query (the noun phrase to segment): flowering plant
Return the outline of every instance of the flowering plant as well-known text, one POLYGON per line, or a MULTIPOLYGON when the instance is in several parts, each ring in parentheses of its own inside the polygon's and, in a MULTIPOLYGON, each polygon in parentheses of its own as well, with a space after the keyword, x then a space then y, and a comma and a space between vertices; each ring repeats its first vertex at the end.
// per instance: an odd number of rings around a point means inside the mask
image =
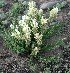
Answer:
MULTIPOLYGON (((11 29, 11 38, 15 40, 16 42, 16 46, 18 46, 19 48, 16 47, 16 51, 15 49, 16 53, 20 54, 18 53, 22 53, 21 52, 26 50, 27 51, 31 51, 31 55, 37 55, 37 52, 38 54, 41 49, 41 45, 43 44, 43 38, 45 30, 49 27, 48 26, 47 24, 49 20, 56 16, 58 12, 58 8, 55 8, 50 11, 50 17, 49 18, 45 18, 43 12, 43 10, 42 9, 38 10, 36 7, 36 3, 33 1, 31 2, 29 2, 28 6, 29 4, 29 8, 27 14, 22 16, 22 18, 16 26, 15 26, 12 24, 10 25, 11 29), (22 49, 19 49, 21 48, 22 46, 22 49)), ((14 46, 14 43, 11 45, 14 46)))

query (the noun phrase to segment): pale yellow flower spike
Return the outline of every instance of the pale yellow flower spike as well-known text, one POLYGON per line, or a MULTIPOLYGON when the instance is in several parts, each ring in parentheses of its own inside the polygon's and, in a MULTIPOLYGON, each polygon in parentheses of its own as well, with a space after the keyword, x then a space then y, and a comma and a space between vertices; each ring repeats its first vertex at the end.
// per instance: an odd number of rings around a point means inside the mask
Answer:
POLYGON ((57 16, 58 10, 57 6, 56 8, 53 8, 50 12, 50 17, 54 17, 57 16))

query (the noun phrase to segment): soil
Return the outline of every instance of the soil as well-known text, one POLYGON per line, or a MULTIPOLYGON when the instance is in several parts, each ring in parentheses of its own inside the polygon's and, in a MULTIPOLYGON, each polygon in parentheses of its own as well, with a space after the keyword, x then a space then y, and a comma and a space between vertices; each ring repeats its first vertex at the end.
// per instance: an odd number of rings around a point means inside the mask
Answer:
MULTIPOLYGON (((34 73, 32 72, 31 72, 27 66, 27 59, 28 57, 24 56, 27 54, 20 56, 19 56, 11 51, 10 49, 6 48, 6 46, 4 45, 2 37, 0 37, 0 72, 3 73, 34 73)), ((58 73, 59 70, 61 72, 59 73, 67 73, 67 72, 70 68, 70 49, 69 51, 70 47, 68 48, 61 47, 57 49, 50 52, 45 52, 44 55, 45 56, 55 55, 60 54, 61 55, 63 60, 60 62, 59 61, 60 65, 59 69, 57 68, 55 68, 53 69, 53 63, 49 63, 51 64, 46 66, 50 66, 51 72, 52 73, 58 73), (67 67, 64 66, 66 65, 67 67), (67 71, 66 69, 67 68, 67 71)), ((66 7, 68 8, 64 8, 60 11, 62 12, 59 12, 59 16, 56 18, 59 20, 66 25, 65 26, 65 27, 63 31, 63 36, 62 34, 61 39, 62 37, 66 37, 68 39, 64 41, 67 45, 68 42, 70 42, 70 22, 69 24, 70 20, 70 16, 67 15, 70 10, 70 7, 66 7)), ((5 0, 6 5, 2 8, 0 9, 1 11, 0 12, 3 11, 1 12, 6 12, 10 9, 12 2, 13 4, 12 0, 5 0)), ((44 2, 47 0, 45 0, 41 0, 37 1, 39 0, 33 0, 36 1, 38 4, 39 5, 44 2)), ((41 69, 40 68, 38 72, 35 73, 43 73, 43 70, 41 69)), ((54 0, 48 0, 47 1, 47 2, 52 1, 56 1, 54 0)), ((69 6, 70 4, 69 0, 68 1, 69 6)), ((54 63, 55 66, 57 64, 55 63, 54 63)))

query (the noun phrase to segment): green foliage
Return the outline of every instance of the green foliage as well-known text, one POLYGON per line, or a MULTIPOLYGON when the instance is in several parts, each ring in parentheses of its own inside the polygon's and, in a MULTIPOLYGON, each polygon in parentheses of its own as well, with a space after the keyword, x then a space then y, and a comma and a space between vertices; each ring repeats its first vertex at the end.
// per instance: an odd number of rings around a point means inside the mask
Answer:
POLYGON ((61 38, 57 39, 56 37, 60 36, 62 32, 63 28, 63 25, 59 22, 55 21, 57 22, 52 22, 50 28, 46 29, 43 37, 43 43, 44 41, 43 46, 43 48, 42 48, 44 52, 47 48, 47 50, 52 50, 59 47, 59 46, 63 46, 64 44, 63 40, 65 39, 61 38), (52 41, 50 41, 51 39, 52 41), (52 40, 52 39, 53 39, 54 40, 52 40))
POLYGON ((10 33, 9 33, 10 31, 8 31, 8 35, 5 33, 5 35, 6 36, 5 39, 7 40, 5 41, 7 47, 12 48, 13 52, 15 52, 15 53, 20 53, 24 51, 24 48, 22 46, 24 46, 24 44, 22 43, 22 41, 19 42, 19 41, 17 41, 17 39, 14 39, 13 37, 10 36, 10 33), (6 41, 8 41, 7 43, 6 41), (11 40, 13 40, 11 41, 11 40), (8 43, 8 42, 10 42, 8 43), (17 45, 18 44, 18 45, 17 45), (12 48, 13 47, 13 48, 12 48))
POLYGON ((37 64, 33 64, 32 62, 29 62, 28 65, 31 72, 32 73, 32 72, 35 73, 37 72, 37 64))
POLYGON ((2 8, 5 4, 4 5, 4 0, 0 0, 0 8, 2 8))
POLYGON ((45 73, 51 73, 50 69, 48 68, 46 68, 44 72, 45 73))
POLYGON ((22 14, 27 7, 27 2, 26 4, 22 3, 24 4, 18 3, 14 3, 9 12, 10 14, 10 16, 18 16, 18 14, 22 14))
POLYGON ((0 73, 3 73, 1 70, 0 73))
MULTIPOLYGON (((51 42, 48 41, 52 39, 50 38, 53 38, 54 35, 55 37, 61 28, 60 27, 60 23, 56 22, 53 22, 53 19, 57 16, 58 8, 53 8, 50 12, 49 18, 45 18, 42 10, 41 9, 39 10, 35 7, 35 5, 36 7, 35 2, 31 1, 33 2, 29 2, 29 7, 28 11, 26 15, 22 16, 22 18, 19 22, 19 24, 16 20, 14 21, 13 22, 10 26, 11 28, 11 30, 7 32, 9 33, 5 35, 8 37, 5 38, 8 43, 7 45, 15 52, 18 54, 19 54, 25 51, 30 52, 31 55, 35 55, 36 56, 39 51, 51 50, 56 48, 60 46, 61 44, 62 46, 62 41, 64 40, 58 39, 59 40, 55 39, 55 41, 51 42)), ((16 17, 17 13, 18 13, 22 10, 20 6, 19 6, 17 2, 13 7, 11 11, 12 11, 12 12, 16 17)))
POLYGON ((69 71, 66 73, 70 73, 70 68, 69 71))
POLYGON ((62 1, 64 2, 58 3, 57 2, 56 7, 58 7, 60 9, 66 6, 67 5, 67 1, 62 1))
POLYGON ((28 60, 28 66, 31 72, 35 73, 39 73, 40 68, 42 70, 44 70, 41 72, 46 73, 51 73, 50 65, 52 65, 53 69, 56 68, 57 68, 59 69, 60 65, 61 60, 62 62, 62 58, 57 55, 55 56, 51 56, 45 57, 47 56, 43 56, 41 55, 43 54, 39 55, 36 57, 30 57, 28 60), (48 67, 48 65, 49 65, 49 66, 48 67), (34 68, 33 69, 33 67, 34 67, 34 68))
MULTIPOLYGON (((17 23, 18 21, 21 17, 21 14, 24 14, 26 10, 27 6, 28 8, 27 2, 22 2, 24 3, 16 2, 18 3, 13 3, 11 7, 8 12, 4 13, 1 13, 0 16, 0 31, 2 31, 6 28, 8 28, 10 23, 12 22, 13 24, 14 19, 17 23)), ((4 2, 4 0, 1 0, 0 3, 3 4, 4 2)))

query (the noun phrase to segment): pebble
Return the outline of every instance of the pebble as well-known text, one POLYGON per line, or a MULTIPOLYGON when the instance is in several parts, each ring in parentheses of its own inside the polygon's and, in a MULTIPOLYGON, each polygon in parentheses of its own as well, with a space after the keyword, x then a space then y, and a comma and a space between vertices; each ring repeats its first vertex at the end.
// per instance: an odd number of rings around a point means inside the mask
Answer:
POLYGON ((67 0, 67 2, 70 2, 70 0, 67 0))
POLYGON ((40 5, 41 10, 42 9, 46 9, 51 8, 56 4, 60 2, 61 1, 56 1, 52 2, 46 2, 40 5))

